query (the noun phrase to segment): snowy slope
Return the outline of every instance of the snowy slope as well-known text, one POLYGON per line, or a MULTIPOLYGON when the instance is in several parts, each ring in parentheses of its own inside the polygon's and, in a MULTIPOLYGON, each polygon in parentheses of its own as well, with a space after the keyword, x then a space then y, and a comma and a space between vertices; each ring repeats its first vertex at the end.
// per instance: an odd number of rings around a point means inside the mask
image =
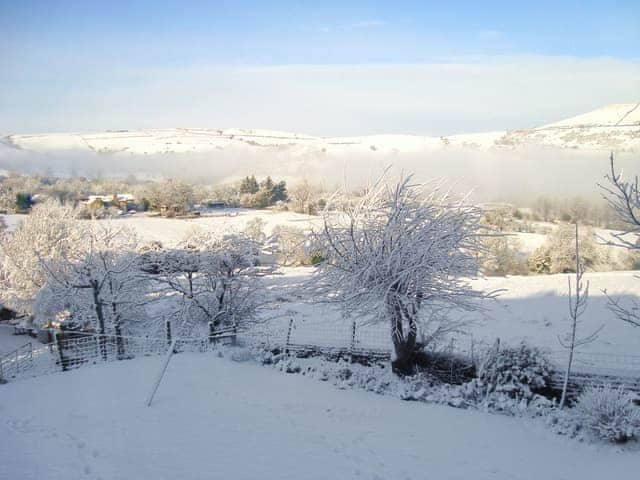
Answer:
POLYGON ((157 357, 119 362, 2 385, 2 421, 0 427, 0 477, 25 480, 46 479, 101 479, 120 480, 148 479, 302 480, 391 479, 508 480, 630 478, 640 467, 638 450, 586 445, 565 439, 519 419, 400 400, 363 391, 339 390, 332 385, 296 375, 287 375, 249 363, 236 363, 207 354, 182 354, 174 356, 151 409, 143 404, 160 361, 157 357))
POLYGON ((375 154, 422 153, 454 149, 510 149, 534 145, 562 148, 577 148, 589 150, 599 150, 640 151, 640 107, 636 104, 619 104, 605 107, 592 112, 548 125, 524 130, 491 132, 443 137, 434 137, 413 135, 379 135, 348 137, 318 137, 297 133, 255 129, 217 129, 185 128, 129 130, 92 133, 66 133, 27 135, 10 135, 4 139, 5 148, 11 147, 42 153, 68 150, 72 151, 132 155, 181 154, 190 153, 211 153, 225 151, 265 151, 286 153, 294 157, 334 154, 335 155, 366 154, 375 158, 375 154))
MULTIPOLYGON (((545 349, 554 360, 564 359, 566 355, 558 341, 558 336, 564 336, 568 330, 568 279, 575 280, 573 275, 558 274, 554 275, 518 276, 480 278, 472 281, 474 288, 487 292, 500 291, 497 300, 483 302, 484 311, 468 312, 448 312, 448 319, 464 319, 467 323, 455 336, 455 349, 470 352, 472 345, 492 345, 498 337, 505 344, 514 345, 523 341, 545 349)), ((630 307, 633 301, 640 302, 640 279, 636 272, 585 273, 585 279, 590 285, 589 301, 580 323, 580 334, 585 336, 603 327, 594 343, 582 346, 579 352, 585 356, 602 355, 607 358, 607 365, 584 365, 589 372, 601 367, 626 369, 639 367, 640 332, 615 317, 608 308, 608 300, 603 291, 630 307), (636 356, 632 361, 615 356, 636 356)), ((351 338, 349 321, 345 321, 339 309, 332 309, 323 304, 314 304, 294 298, 281 306, 288 313, 272 325, 271 329, 279 331, 279 338, 283 340, 288 318, 295 317, 295 328, 292 334, 292 343, 340 347, 348 347, 351 338)), ((358 326, 357 344, 360 348, 390 350, 391 346, 387 324, 358 326)), ((283 268, 283 275, 273 280, 281 286, 277 292, 285 292, 285 286, 308 280, 312 274, 313 268, 283 268)))
POLYGON ((613 104, 591 112, 566 119, 546 126, 541 128, 560 127, 568 128, 573 127, 602 127, 625 126, 640 126, 640 103, 635 104, 613 104))
POLYGON ((604 107, 591 112, 533 129, 509 132, 497 142, 502 145, 521 145, 525 144, 560 147, 560 148, 599 149, 613 149, 619 151, 638 151, 640 146, 640 104, 617 104, 604 107))

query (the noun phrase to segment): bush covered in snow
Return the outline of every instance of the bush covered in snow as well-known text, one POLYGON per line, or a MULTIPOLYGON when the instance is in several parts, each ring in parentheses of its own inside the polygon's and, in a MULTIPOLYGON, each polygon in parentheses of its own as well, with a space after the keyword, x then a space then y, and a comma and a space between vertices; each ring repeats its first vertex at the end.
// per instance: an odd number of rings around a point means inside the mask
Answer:
MULTIPOLYGON (((576 258, 575 237, 575 229, 572 225, 562 224, 552 231, 543 245, 534 251, 528 261, 530 270, 535 273, 566 273, 575 271, 576 258)), ((597 242, 594 233, 591 229, 585 229, 579 234, 580 250, 580 256, 587 270, 598 271, 606 271, 611 269, 612 260, 607 249, 597 242)))
POLYGON ((526 257, 520 254, 522 247, 521 243, 515 238, 508 236, 489 236, 482 240, 486 249, 481 257, 481 264, 482 272, 488 276, 525 275, 528 273, 526 257))
POLYGON ((486 354, 478 369, 478 377, 475 383, 478 393, 487 397, 493 394, 503 395, 512 399, 529 401, 537 394, 549 389, 553 368, 538 348, 530 346, 524 343, 514 347, 494 348, 486 354))
POLYGON ((576 413, 590 432, 598 438, 612 442, 621 443, 628 441, 640 433, 640 408, 634 405, 632 395, 621 387, 614 388, 609 385, 599 387, 593 386, 586 389, 579 398, 575 408, 576 413))

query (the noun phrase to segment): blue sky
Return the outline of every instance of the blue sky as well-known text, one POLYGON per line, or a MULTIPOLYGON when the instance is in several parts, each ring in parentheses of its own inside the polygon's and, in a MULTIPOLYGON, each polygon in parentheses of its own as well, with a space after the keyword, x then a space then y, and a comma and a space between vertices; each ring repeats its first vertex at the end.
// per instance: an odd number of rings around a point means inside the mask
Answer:
MULTIPOLYGON (((507 128, 506 122, 552 122, 551 115, 574 114, 603 102, 640 100, 638 69, 640 51, 640 1, 485 2, 276 2, 44 1, 40 2, 0 0, 0 84, 0 133, 51 130, 70 130, 188 125, 281 128, 328 135, 377 132, 449 133, 457 128, 507 128), (465 112, 455 105, 439 132, 437 118, 446 107, 401 113, 401 107, 409 98, 398 99, 400 88, 409 96, 420 96, 420 85, 406 85, 416 66, 473 64, 477 81, 504 93, 493 112, 485 101, 465 112), (557 78, 561 92, 571 83, 586 83, 571 102, 550 108, 557 96, 549 91, 549 105, 511 119, 507 111, 509 103, 522 92, 514 84, 531 82, 530 75, 541 76, 546 89, 554 87, 547 80, 557 78), (309 82, 310 72, 319 73, 326 81, 310 80, 314 87, 287 95, 277 84, 299 91, 301 81, 309 82), (386 105, 390 121, 384 122, 385 109, 346 100, 367 95, 372 104, 386 105), (295 107, 309 100, 319 119, 313 122, 313 111, 295 107), (599 68, 608 68, 610 77, 598 77, 599 68), (273 68, 296 66, 295 70, 283 69, 274 77, 273 68), (621 83, 612 91, 605 90, 611 82, 621 83), (503 76, 511 64, 507 85, 503 76), (370 76, 362 74, 362 69, 371 67, 370 76), (341 80, 351 87, 347 92, 341 86, 341 80), (330 104, 342 100, 342 109, 330 104), (396 71, 379 68, 397 65, 396 71), (573 74, 566 64, 577 65, 573 74), (198 99, 187 98, 190 90, 198 99), (483 123, 482 110, 489 115, 483 123)), ((478 96, 459 74, 430 69, 416 77, 425 90, 441 89, 440 98, 469 97, 465 105, 478 96)))

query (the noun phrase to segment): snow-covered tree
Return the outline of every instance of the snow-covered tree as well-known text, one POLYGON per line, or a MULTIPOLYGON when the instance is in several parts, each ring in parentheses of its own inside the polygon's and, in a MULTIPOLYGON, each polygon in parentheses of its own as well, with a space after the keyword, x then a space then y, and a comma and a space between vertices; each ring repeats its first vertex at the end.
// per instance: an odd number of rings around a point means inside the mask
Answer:
MULTIPOLYGON (((574 226, 567 224, 561 224, 548 235, 544 244, 535 250, 529 259, 529 268, 536 273, 570 273, 575 272, 576 256, 574 233, 574 226)), ((581 260, 585 268, 593 270, 604 269, 609 269, 612 261, 606 249, 596 241, 595 235, 591 229, 584 229, 580 234, 581 260)))
MULTIPOLYGON (((610 155, 610 172, 606 177, 608 185, 600 185, 605 199, 626 227, 622 232, 612 234, 614 240, 606 242, 611 245, 628 249, 634 252, 640 252, 640 183, 637 175, 630 180, 625 180, 621 171, 616 173, 613 154, 610 155)), ((609 304, 612 311, 618 318, 633 326, 640 327, 640 304, 633 302, 626 304, 619 299, 609 297, 609 304)))
POLYGON ((490 276, 519 275, 524 275, 528 272, 525 258, 520 254, 521 244, 517 238, 506 235, 491 235, 484 239, 485 254, 480 256, 482 270, 485 275, 490 276))
POLYGON ((230 234, 219 236, 200 230, 193 229, 180 243, 176 249, 167 251, 157 252, 155 262, 159 267, 158 281, 170 292, 179 293, 180 301, 174 315, 182 316, 186 330, 202 329, 209 324, 215 329, 231 326, 237 326, 255 319, 257 310, 261 301, 261 286, 260 277, 264 275, 268 269, 258 266, 258 244, 244 235, 230 234))
POLYGON ((310 265, 315 252, 311 246, 312 240, 309 235, 304 229, 293 226, 283 225, 276 225, 272 233, 272 238, 277 244, 277 249, 280 264, 287 266, 298 265, 310 265))
POLYGON ((64 311, 67 315, 66 321, 82 329, 92 329, 101 334, 116 334, 119 357, 125 354, 122 335, 133 332, 134 326, 146 320, 144 306, 148 301, 148 284, 146 275, 140 269, 139 257, 137 253, 138 242, 136 236, 130 229, 103 222, 87 222, 82 245, 67 254, 52 260, 42 260, 45 269, 46 283, 39 293, 36 304, 36 312, 42 320, 50 319, 64 311))
POLYGON ((256 243, 261 244, 265 242, 266 238, 265 230, 266 222, 262 218, 258 217, 254 217, 253 219, 249 220, 245 226, 243 233, 248 238, 256 243))
POLYGON ((392 364, 396 373, 409 374, 414 371, 414 355, 418 347, 419 327, 435 316, 447 319, 442 313, 451 307, 469 310, 478 308, 478 300, 493 295, 472 289, 468 279, 477 273, 476 253, 481 250, 481 210, 436 189, 429 191, 425 185, 413 185, 410 176, 391 186, 381 180, 356 201, 334 197, 329 204, 341 206, 338 211, 324 210, 322 230, 315 234, 325 260, 319 264, 311 289, 331 300, 340 302, 348 314, 355 312, 371 317, 375 321, 389 323, 395 354, 392 364))
POLYGON ((291 202, 293 205, 293 210, 298 213, 302 213, 312 215, 316 214, 318 207, 316 201, 318 196, 319 188, 315 188, 305 179, 293 187, 290 192, 291 202))
POLYGON ((178 180, 169 180, 164 182, 154 183, 150 185, 146 193, 146 197, 150 203, 150 207, 157 210, 164 206, 170 207, 177 206, 187 209, 193 204, 194 198, 193 186, 178 180))
POLYGON ((22 220, 14 232, 5 235, 0 246, 0 301, 5 305, 21 313, 31 314, 34 301, 38 292, 46 284, 46 272, 42 262, 53 262, 73 255, 83 241, 83 224, 75 219, 75 211, 71 208, 62 206, 56 201, 50 200, 34 207, 31 213, 22 220))
POLYGON ((239 190, 241 194, 254 194, 259 192, 260 186, 254 175, 249 176, 242 179, 241 184, 240 182, 239 190))
POLYGON ((0 212, 8 213, 15 211, 15 195, 10 190, 4 183, 5 182, 0 182, 0 212))

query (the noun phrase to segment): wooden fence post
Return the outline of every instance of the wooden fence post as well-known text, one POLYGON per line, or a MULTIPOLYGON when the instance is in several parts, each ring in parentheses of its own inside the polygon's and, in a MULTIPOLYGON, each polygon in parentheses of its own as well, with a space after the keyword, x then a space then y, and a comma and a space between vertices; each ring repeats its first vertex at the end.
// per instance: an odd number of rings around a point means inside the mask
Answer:
POLYGON ((234 323, 233 328, 231 340, 231 345, 234 346, 237 344, 237 332, 238 328, 236 323, 234 323))
POLYGON ((167 343, 169 346, 172 342, 171 320, 166 320, 165 326, 166 328, 166 337, 167 343))
POLYGON ((55 342, 57 346, 61 365, 63 371, 68 370, 68 359, 65 357, 64 352, 63 341, 61 337, 55 330, 53 333, 55 342))
POLYGON ((213 343, 215 342, 214 331, 214 323, 210 321, 209 323, 208 321, 209 331, 209 343, 213 343))
POLYGON ((289 324, 288 329, 285 346, 285 353, 287 353, 288 355, 292 331, 294 319, 293 320, 293 316, 290 320, 289 324))
POLYGON ((356 342, 356 321, 354 320, 353 319, 351 332, 350 351, 350 362, 353 363, 354 361, 354 357, 353 359, 356 342))

